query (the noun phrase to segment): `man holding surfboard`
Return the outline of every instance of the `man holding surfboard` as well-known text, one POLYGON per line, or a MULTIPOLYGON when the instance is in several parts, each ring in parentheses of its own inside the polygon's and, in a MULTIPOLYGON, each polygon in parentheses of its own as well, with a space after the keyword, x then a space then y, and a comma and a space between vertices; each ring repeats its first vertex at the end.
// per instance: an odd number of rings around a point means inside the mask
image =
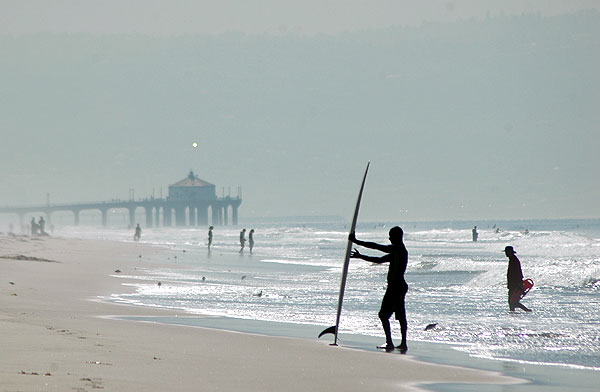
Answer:
POLYGON ((519 302, 522 296, 527 292, 523 290, 523 275, 520 262, 516 255, 516 252, 512 246, 505 246, 505 253, 509 260, 508 264, 507 275, 508 301, 510 311, 514 311, 516 307, 517 307, 527 312, 531 312, 531 310, 519 302))
POLYGON ((404 354, 408 350, 406 341, 407 329, 407 323, 405 307, 405 297, 408 290, 408 286, 404 278, 404 274, 406 270, 408 261, 408 252, 403 242, 403 231, 400 227, 396 226, 389 230, 389 239, 392 245, 385 245, 372 242, 367 242, 356 239, 354 231, 349 236, 349 240, 354 244, 386 253, 384 256, 378 257, 364 255, 355 249, 350 256, 352 258, 359 258, 363 260, 378 264, 385 263, 389 263, 387 278, 388 285, 381 304, 381 308, 378 315, 381 321, 386 337, 386 345, 380 347, 387 351, 391 351, 397 348, 404 354), (402 339, 401 344, 396 348, 393 343, 389 319, 393 313, 400 324, 402 339))

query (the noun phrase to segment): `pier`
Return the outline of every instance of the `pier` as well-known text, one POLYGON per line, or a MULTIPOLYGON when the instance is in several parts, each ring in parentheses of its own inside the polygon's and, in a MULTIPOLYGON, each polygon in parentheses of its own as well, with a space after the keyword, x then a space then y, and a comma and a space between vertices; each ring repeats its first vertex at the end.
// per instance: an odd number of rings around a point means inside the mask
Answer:
POLYGON ((145 227, 174 226, 205 226, 209 224, 216 226, 238 225, 238 209, 242 202, 240 187, 236 197, 227 196, 217 197, 214 185, 198 178, 191 170, 188 176, 175 184, 169 186, 169 195, 165 198, 156 198, 152 197, 141 200, 89 202, 62 204, 50 204, 35 206, 15 206, 0 207, 0 214, 17 214, 22 227, 25 223, 25 217, 29 215, 42 214, 46 216, 47 223, 51 224, 52 213, 68 211, 73 213, 75 225, 79 225, 81 211, 89 210, 96 210, 101 212, 101 224, 106 227, 108 220, 108 215, 110 211, 121 209, 129 210, 129 224, 132 228, 136 223, 135 218, 137 209, 142 208, 145 212, 145 227))

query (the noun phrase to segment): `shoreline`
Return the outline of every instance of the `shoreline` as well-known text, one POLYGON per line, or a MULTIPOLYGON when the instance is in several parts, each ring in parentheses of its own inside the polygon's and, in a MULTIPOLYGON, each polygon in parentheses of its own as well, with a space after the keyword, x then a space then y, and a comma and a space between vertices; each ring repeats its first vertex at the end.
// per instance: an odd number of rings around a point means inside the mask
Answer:
MULTIPOLYGON (((600 379, 600 370, 576 365, 548 363, 542 364, 516 360, 475 357, 455 349, 456 344, 441 342, 410 341, 409 351, 407 357, 420 362, 493 372, 524 381, 510 387, 511 392, 548 391, 595 391, 600 379)), ((317 339, 316 337, 323 327, 309 324, 298 324, 240 319, 223 316, 188 315, 174 317, 170 316, 110 316, 119 319, 147 323, 155 323, 197 328, 205 328, 230 331, 236 333, 309 340, 330 344, 331 339, 317 339)), ((346 334, 341 333, 340 340, 342 348, 364 352, 383 353, 375 347, 381 343, 381 337, 365 335, 346 334)), ((426 390, 444 392, 470 390, 465 385, 440 383, 428 385, 426 390)), ((471 390, 481 392, 504 391, 501 384, 478 384, 471 390)), ((400 355, 397 351, 386 355, 400 355)))
MULTIPOLYGON (((58 238, 0 237, 0 256, 12 256, 0 259, 0 270, 4 281, 0 283, 0 337, 5 359, 0 362, 0 391, 72 390, 100 389, 115 390, 198 390, 199 385, 206 390, 321 390, 328 389, 409 391, 431 389, 432 385, 495 384, 515 384, 523 381, 494 372, 417 361, 410 356, 390 355, 341 347, 333 349, 326 343, 314 340, 260 335, 209 328, 189 328, 159 323, 146 323, 113 319, 115 315, 158 317, 174 317, 184 312, 118 304, 98 300, 100 296, 133 289, 112 274, 143 271, 149 267, 148 258, 158 260, 165 251, 147 244, 58 238)), ((151 268, 160 267, 152 261, 151 268)))

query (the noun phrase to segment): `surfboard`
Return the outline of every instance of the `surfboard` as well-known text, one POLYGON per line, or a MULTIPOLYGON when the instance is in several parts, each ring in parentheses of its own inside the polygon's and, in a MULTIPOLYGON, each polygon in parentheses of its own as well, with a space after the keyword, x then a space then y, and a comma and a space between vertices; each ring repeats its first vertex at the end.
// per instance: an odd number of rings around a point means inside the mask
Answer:
POLYGON ((511 302, 517 302, 521 299, 533 288, 534 284, 533 280, 528 278, 529 279, 524 279, 522 285, 522 292, 517 291, 511 295, 511 302))
MULTIPOLYGON (((336 324, 322 331, 317 338, 319 338, 326 334, 334 334, 334 342, 331 344, 337 346, 339 326, 342 308, 343 300, 349 265, 351 251, 353 243, 349 240, 348 240, 342 272, 339 294, 336 320, 336 324)), ((370 160, 366 167, 360 188, 352 221, 349 234, 354 234, 358 216, 363 192, 366 179, 370 164, 370 160)))

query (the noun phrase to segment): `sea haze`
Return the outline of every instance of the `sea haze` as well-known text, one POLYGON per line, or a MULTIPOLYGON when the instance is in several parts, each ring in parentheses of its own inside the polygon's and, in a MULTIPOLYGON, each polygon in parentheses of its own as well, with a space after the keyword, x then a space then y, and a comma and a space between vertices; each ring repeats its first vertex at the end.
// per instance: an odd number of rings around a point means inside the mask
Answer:
POLYGON ((0 35, 3 58, 0 67, 3 103, 0 107, 0 130, 7 135, 0 147, 0 205, 24 203, 63 203, 149 197, 168 193, 166 188, 193 170, 201 178, 216 185, 219 194, 242 187, 244 217, 303 215, 346 215, 353 207, 356 188, 367 160, 373 161, 360 216, 370 220, 436 220, 441 219, 599 217, 597 169, 600 165, 598 122, 600 51, 600 15, 594 11, 552 17, 539 15, 497 16, 445 23, 426 23, 411 27, 392 26, 335 35, 245 34, 158 36, 122 34, 60 34, 0 35))

